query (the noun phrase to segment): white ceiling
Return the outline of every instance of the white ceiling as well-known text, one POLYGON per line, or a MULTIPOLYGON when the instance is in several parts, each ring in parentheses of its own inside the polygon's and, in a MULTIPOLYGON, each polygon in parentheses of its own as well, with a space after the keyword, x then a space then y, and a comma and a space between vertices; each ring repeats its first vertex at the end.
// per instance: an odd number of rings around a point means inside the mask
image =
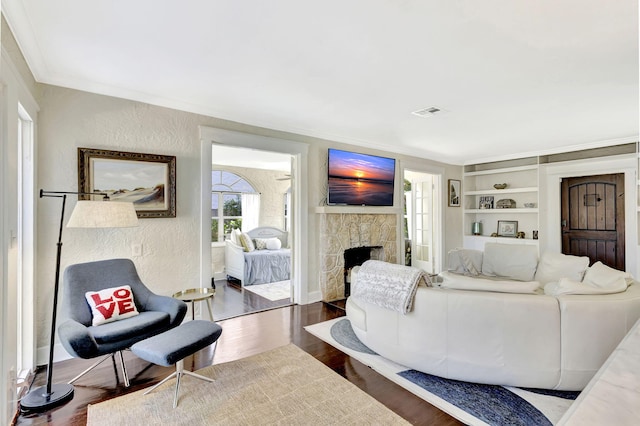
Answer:
POLYGON ((394 0, 326 0, 322 1, 120 0, 2 0, 2 8, 36 79, 40 82, 141 101, 255 125, 460 164, 479 159, 507 158, 515 153, 545 153, 638 140, 638 4, 636 0, 394 0), (410 113, 433 105, 446 111, 427 119, 410 113))

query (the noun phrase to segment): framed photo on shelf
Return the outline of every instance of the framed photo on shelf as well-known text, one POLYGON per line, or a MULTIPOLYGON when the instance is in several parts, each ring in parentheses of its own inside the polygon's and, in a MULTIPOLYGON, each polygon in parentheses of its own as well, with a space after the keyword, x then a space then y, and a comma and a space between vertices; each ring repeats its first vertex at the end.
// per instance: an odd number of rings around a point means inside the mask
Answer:
POLYGON ((460 207, 461 203, 460 204, 461 196, 461 180, 448 179, 448 194, 449 198, 448 205, 450 207, 460 207))
POLYGON ((492 196, 481 196, 479 199, 478 209, 493 209, 494 207, 494 197, 492 196))
POLYGON ((518 222, 514 221, 498 220, 497 231, 497 235, 500 237, 516 237, 517 235, 518 222))
MULTIPOLYGON (((176 217, 176 157, 174 156, 125 152, 86 148, 78 148, 78 180, 79 192, 100 192, 107 193, 112 201, 122 201, 133 202, 139 218, 165 218, 176 217)), ((78 198, 87 200, 97 196, 85 195, 78 198)))

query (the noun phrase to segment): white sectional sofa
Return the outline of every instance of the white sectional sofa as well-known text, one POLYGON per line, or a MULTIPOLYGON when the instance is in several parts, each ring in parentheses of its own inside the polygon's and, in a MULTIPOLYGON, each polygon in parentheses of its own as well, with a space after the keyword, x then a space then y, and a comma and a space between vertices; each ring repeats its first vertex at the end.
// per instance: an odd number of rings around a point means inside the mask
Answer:
MULTIPOLYGON (((386 358, 413 369, 446 378, 482 383, 562 390, 582 390, 614 349, 640 317, 640 285, 629 280, 626 274, 597 264, 587 269, 588 260, 559 254, 545 254, 538 263, 536 246, 486 245, 485 252, 451 253, 451 271, 442 274, 442 284, 432 286, 418 285, 412 311, 404 314, 366 302, 352 293, 346 304, 347 314, 355 333, 364 344, 386 358), (624 291, 615 290, 621 278, 625 281, 624 291), (585 291, 603 294, 576 294, 585 291)), ((358 272, 352 274, 352 288, 358 286, 358 272)))

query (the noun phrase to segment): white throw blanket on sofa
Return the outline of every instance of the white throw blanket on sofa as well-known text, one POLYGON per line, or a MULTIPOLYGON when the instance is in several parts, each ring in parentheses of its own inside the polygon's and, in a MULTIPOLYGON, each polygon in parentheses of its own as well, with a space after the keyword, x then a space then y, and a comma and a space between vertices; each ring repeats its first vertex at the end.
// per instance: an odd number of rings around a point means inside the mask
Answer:
POLYGON ((425 272, 417 268, 374 260, 367 260, 359 269, 356 283, 353 294, 355 297, 378 306, 405 314, 412 310, 414 298, 420 280, 424 279, 428 285, 425 272))

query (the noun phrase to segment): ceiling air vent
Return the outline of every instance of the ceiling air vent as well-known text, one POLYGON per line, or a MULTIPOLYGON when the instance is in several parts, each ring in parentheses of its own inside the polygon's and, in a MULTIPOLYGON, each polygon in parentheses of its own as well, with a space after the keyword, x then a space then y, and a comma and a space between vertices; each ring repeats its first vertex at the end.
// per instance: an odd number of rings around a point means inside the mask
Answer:
POLYGON ((414 111, 413 110, 412 114, 417 116, 424 117, 430 117, 443 112, 445 111, 435 106, 433 106, 414 111))

